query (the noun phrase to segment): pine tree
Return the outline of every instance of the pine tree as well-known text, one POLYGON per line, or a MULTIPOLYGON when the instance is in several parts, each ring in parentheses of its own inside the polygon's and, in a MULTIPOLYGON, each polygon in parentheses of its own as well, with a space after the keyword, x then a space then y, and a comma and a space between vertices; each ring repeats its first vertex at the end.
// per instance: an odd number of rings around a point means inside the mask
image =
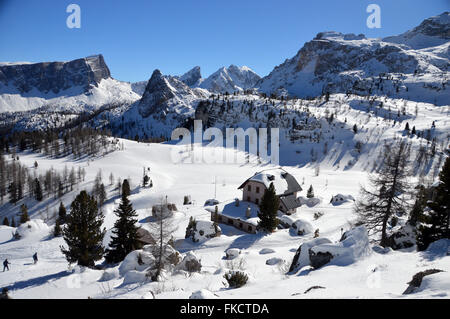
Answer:
POLYGON ((258 215, 260 219, 258 223, 259 228, 264 230, 268 232, 273 232, 278 225, 277 212, 279 208, 279 203, 280 201, 278 195, 276 197, 275 188, 272 182, 267 190, 266 188, 263 195, 261 200, 261 204, 259 205, 260 211, 258 215))
POLYGON ((70 211, 66 219, 66 226, 62 232, 68 248, 68 250, 61 246, 61 250, 69 263, 77 263, 81 266, 94 267, 95 261, 101 259, 103 255, 104 249, 102 242, 105 232, 100 229, 103 222, 104 216, 98 212, 97 203, 93 197, 83 190, 75 199, 72 203, 70 211))
POLYGON ((311 184, 307 192, 307 198, 313 198, 315 196, 314 192, 313 187, 311 184))
POLYGON ((20 223, 21 224, 25 223, 29 221, 30 221, 30 219, 28 215, 28 209, 26 205, 24 204, 22 204, 20 210, 21 208, 20 223))
POLYGON ((13 216, 11 219, 11 227, 16 227, 15 219, 13 216))
POLYGON ((114 225, 112 240, 109 245, 110 249, 107 249, 105 258, 108 263, 116 263, 121 261, 132 251, 138 248, 139 242, 138 227, 136 226, 137 220, 137 214, 133 208, 132 205, 127 196, 122 196, 121 202, 118 208, 114 212, 118 218, 114 225))
POLYGON ((130 187, 130 185, 127 179, 125 179, 122 184, 122 196, 126 196, 126 197, 130 196, 131 192, 130 187))
POLYGON ((38 201, 42 201, 43 199, 43 195, 41 186, 39 181, 38 178, 35 178, 34 185, 34 189, 35 199, 38 201))
POLYGON ((9 226, 10 225, 9 221, 7 217, 4 217, 3 221, 3 225, 5 226, 9 226))
POLYGON ((369 178, 372 190, 361 187, 361 198, 356 202, 354 210, 359 219, 359 223, 365 225, 370 232, 377 233, 381 233, 381 238, 380 245, 384 247, 388 247, 389 243, 387 232, 387 224, 390 218, 395 214, 403 214, 408 205, 402 196, 410 186, 407 182, 407 177, 409 176, 408 165, 410 147, 404 140, 393 146, 386 145, 383 158, 384 160, 383 165, 378 175, 371 175, 369 178))
POLYGON ((56 219, 55 225, 54 228, 54 237, 60 237, 62 232, 60 223, 59 219, 56 219))
POLYGON ((357 125, 355 123, 353 127, 353 132, 356 134, 358 131, 357 125))
POLYGON ((428 247, 430 243, 443 238, 450 238, 450 230, 449 226, 450 222, 450 157, 447 157, 446 161, 439 175, 440 182, 436 189, 434 200, 429 202, 427 206, 428 211, 424 212, 423 219, 425 222, 418 227, 417 236, 417 242, 419 250, 424 250, 428 247))
POLYGON ((62 202, 60 202, 60 205, 58 211, 58 219, 61 224, 64 224, 66 220, 67 215, 65 206, 64 206, 62 202))

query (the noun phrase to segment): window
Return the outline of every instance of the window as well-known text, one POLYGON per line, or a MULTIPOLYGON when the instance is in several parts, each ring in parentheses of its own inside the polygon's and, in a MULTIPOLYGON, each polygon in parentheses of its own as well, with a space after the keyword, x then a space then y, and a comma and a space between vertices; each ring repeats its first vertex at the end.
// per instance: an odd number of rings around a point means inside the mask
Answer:
POLYGON ((247 202, 248 200, 250 203, 251 199, 249 195, 247 198, 247 202))
POLYGON ((255 202, 258 206, 259 203, 259 199, 256 199, 255 202))
POLYGON ((250 226, 248 226, 248 231, 252 231, 252 227, 250 226))
POLYGON ((233 225, 233 220, 232 219, 228 219, 228 223, 229 225, 233 225))
POLYGON ((259 187, 256 187, 256 193, 259 193, 260 189, 259 187))
POLYGON ((243 223, 239 223, 239 226, 242 230, 243 226, 243 223))
POLYGON ((247 189, 249 190, 247 191, 251 191, 251 185, 248 185, 247 189))

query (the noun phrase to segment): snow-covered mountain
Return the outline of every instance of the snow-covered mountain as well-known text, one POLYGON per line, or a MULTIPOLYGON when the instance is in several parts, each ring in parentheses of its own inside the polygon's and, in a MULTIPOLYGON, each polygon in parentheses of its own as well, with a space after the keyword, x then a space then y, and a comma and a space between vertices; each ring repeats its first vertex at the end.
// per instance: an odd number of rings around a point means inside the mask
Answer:
POLYGON ((159 70, 155 70, 147 84, 146 88, 138 105, 140 114, 144 117, 157 113, 165 113, 174 109, 178 112, 183 113, 188 112, 191 108, 192 101, 208 97, 209 93, 205 90, 197 88, 191 88, 186 84, 175 77, 169 76, 164 76, 159 70))
POLYGON ((420 26, 411 31, 416 37, 423 36, 433 37, 440 46, 433 49, 416 50, 404 44, 392 43, 401 38, 373 39, 368 39, 364 35, 344 34, 336 32, 321 32, 313 40, 306 43, 293 58, 287 60, 282 64, 276 67, 270 74, 259 81, 257 85, 262 92, 270 94, 286 94, 299 97, 316 96, 327 93, 353 93, 365 95, 384 95, 412 100, 427 102, 443 105, 448 104, 450 97, 450 92, 447 84, 449 75, 448 42, 449 31, 448 12, 443 15, 425 20, 420 26))
POLYGON ((254 87, 257 82, 261 77, 249 68, 245 66, 239 67, 231 64, 228 68, 223 67, 208 77, 208 78, 201 82, 200 87, 208 90, 212 92, 221 93, 239 91, 248 89, 254 87))
POLYGON ((418 26, 400 35, 387 37, 382 40, 384 41, 393 43, 404 44, 413 49, 422 49, 441 45, 450 42, 450 12, 445 12, 439 15, 431 17, 425 20, 418 26))
POLYGON ((190 70, 181 76, 180 75, 179 80, 183 82, 190 87, 198 87, 201 83, 203 80, 201 74, 201 70, 199 66, 196 66, 190 70))
POLYGON ((54 110, 79 112, 92 110, 111 103, 131 103, 141 97, 133 91, 130 83, 123 82, 113 79, 102 55, 96 55, 66 62, 18 63, 3 63, 0 67, 0 112, 8 112, 25 111, 45 107, 54 110))

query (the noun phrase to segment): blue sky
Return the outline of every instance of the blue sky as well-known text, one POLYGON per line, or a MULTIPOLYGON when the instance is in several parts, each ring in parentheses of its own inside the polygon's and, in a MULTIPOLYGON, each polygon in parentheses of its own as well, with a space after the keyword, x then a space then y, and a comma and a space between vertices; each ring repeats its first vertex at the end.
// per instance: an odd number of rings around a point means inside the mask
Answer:
POLYGON ((147 80, 154 69, 158 68, 165 74, 179 75, 196 65, 201 66, 203 77, 207 76, 222 66, 233 64, 246 65, 262 76, 266 75, 277 65, 296 54, 305 42, 311 40, 318 32, 331 30, 356 34, 363 33, 370 37, 381 37, 398 34, 414 27, 426 18, 450 10, 450 0, 345 0, 313 1, 291 0, 221 0, 158 0, 130 0, 126 1, 114 0, 0 0, 0 61, 64 61, 99 53, 103 54, 114 78, 126 81, 147 80), (66 25, 66 8, 71 2, 81 6, 81 29, 69 29, 66 25), (366 6, 376 2, 381 8, 381 29, 369 29, 366 25, 366 6))

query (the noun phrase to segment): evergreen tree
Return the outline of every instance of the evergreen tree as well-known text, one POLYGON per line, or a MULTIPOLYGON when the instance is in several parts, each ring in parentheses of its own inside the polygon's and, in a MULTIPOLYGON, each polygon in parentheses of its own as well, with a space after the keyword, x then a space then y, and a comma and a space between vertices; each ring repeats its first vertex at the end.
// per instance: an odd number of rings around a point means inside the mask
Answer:
POLYGON ((16 227, 15 219, 13 216, 11 219, 11 227, 16 227))
POLYGON ((314 193, 313 187, 311 184, 307 192, 307 198, 313 198, 315 196, 314 193))
POLYGON ((34 185, 34 191, 35 199, 38 201, 42 201, 43 199, 43 195, 41 186, 39 181, 38 178, 35 178, 34 185))
POLYGON ((130 196, 131 192, 130 187, 130 185, 127 179, 125 179, 122 184, 122 196, 126 196, 126 197, 130 196))
POLYGON ((405 131, 409 132, 410 130, 409 123, 407 122, 405 126, 405 131))
POLYGON ((99 207, 103 206, 104 203, 106 199, 106 194, 105 187, 103 183, 101 183, 98 190, 98 201, 99 207))
POLYGON ((3 225, 8 226, 10 225, 9 221, 7 217, 4 217, 3 221, 3 225))
POLYGON ((54 228, 54 237, 60 237, 62 232, 60 223, 59 219, 56 219, 55 225, 54 228))
POLYGON ((402 141, 395 145, 386 145, 383 158, 384 160, 383 165, 378 175, 371 175, 369 178, 372 190, 361 187, 361 197, 355 204, 355 212, 359 218, 359 223, 365 225, 370 232, 377 233, 381 233, 381 238, 380 245, 384 247, 388 247, 389 243, 387 232, 387 224, 392 215, 405 213, 405 209, 408 205, 404 200, 403 195, 409 187, 407 180, 408 175, 409 177, 408 163, 410 147, 406 142, 402 141))
POLYGON ((424 223, 418 227, 417 236, 417 242, 419 250, 424 250, 428 247, 430 243, 443 238, 450 238, 450 230, 449 226, 450 222, 450 157, 447 157, 446 161, 439 175, 440 184, 436 188, 433 201, 428 202, 427 209, 423 216, 424 223))
POLYGON ((266 188, 263 195, 261 200, 261 204, 259 205, 260 211, 258 215, 260 219, 258 226, 262 229, 268 232, 273 232, 276 228, 278 224, 277 213, 279 206, 280 201, 278 195, 276 197, 275 188, 272 182, 267 190, 266 188))
POLYGON ((22 224, 28 222, 30 219, 28 215, 28 210, 26 205, 22 203, 21 208, 20 223, 22 224))
POLYGON ((353 132, 356 134, 358 131, 357 125, 355 123, 353 127, 353 132))
POLYGON ((137 214, 133 208, 131 203, 127 197, 123 195, 119 207, 114 212, 118 218, 115 223, 112 232, 113 234, 111 243, 109 244, 110 248, 106 250, 106 254, 105 258, 108 263, 116 263, 121 261, 132 251, 138 248, 139 244, 138 240, 139 236, 137 232, 139 228, 136 226, 137 220, 137 214))
POLYGON ((70 212, 67 216, 66 221, 66 226, 62 231, 64 239, 68 246, 68 250, 61 246, 61 250, 69 263, 77 263, 81 266, 94 267, 95 261, 101 259, 103 255, 104 249, 102 242, 105 232, 100 229, 103 222, 104 216, 98 212, 97 201, 84 190, 72 201, 70 212))
POLYGON ((61 224, 64 224, 66 220, 67 215, 66 213, 66 209, 62 202, 60 202, 60 205, 58 211, 58 219, 61 224))

